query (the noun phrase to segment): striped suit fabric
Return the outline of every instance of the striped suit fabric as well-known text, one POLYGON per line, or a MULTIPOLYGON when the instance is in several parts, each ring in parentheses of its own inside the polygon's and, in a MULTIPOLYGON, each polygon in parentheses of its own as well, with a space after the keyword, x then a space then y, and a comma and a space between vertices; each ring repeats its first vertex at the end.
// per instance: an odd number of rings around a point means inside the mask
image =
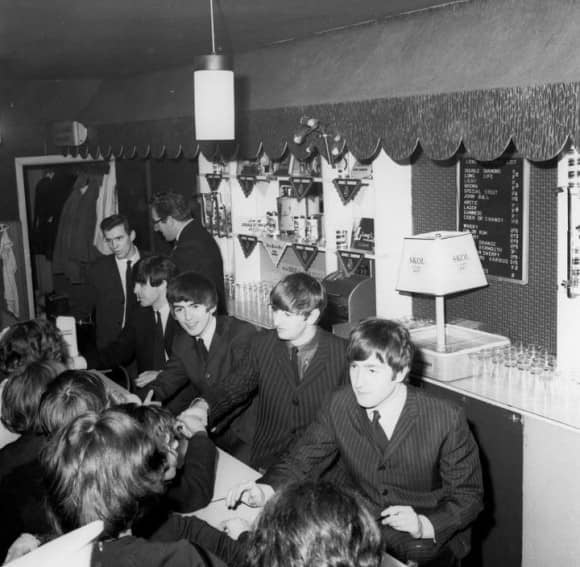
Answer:
POLYGON ((211 408, 210 421, 226 413, 250 392, 257 390, 257 421, 252 450, 251 465, 255 468, 266 468, 278 461, 289 448, 302 434, 314 419, 319 409, 329 402, 331 394, 347 382, 346 341, 318 328, 318 347, 305 372, 302 380, 298 382, 289 354, 287 342, 279 339, 275 331, 269 331, 256 336, 251 343, 249 359, 253 371, 245 373, 238 380, 230 376, 229 385, 230 389, 229 396, 211 408))
MULTIPOLYGON (((334 395, 328 407, 324 408, 300 441, 283 461, 270 469, 259 481, 277 488, 290 481, 308 478, 326 461, 330 461, 338 455, 355 488, 363 496, 376 518, 387 507, 393 505, 408 505, 427 517, 434 526, 436 543, 441 547, 447 543, 457 557, 464 557, 470 550, 469 526, 482 509, 483 486, 478 447, 470 431, 462 409, 448 402, 430 396, 412 387, 408 387, 405 405, 387 446, 383 451, 375 440, 366 410, 359 406, 350 385, 334 395)), ((401 550, 411 535, 383 526, 383 537, 388 547, 395 552, 401 550)))

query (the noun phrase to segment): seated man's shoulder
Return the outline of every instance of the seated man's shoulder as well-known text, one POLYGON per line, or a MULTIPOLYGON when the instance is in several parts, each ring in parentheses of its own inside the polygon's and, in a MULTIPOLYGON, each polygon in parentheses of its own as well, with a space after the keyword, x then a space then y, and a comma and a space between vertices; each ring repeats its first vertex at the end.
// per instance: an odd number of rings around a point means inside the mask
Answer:
POLYGON ((425 410, 451 419, 455 419, 459 415, 464 413, 462 406, 457 402, 439 397, 417 388, 412 388, 416 396, 418 405, 425 410))
POLYGON ((329 401, 329 407, 332 412, 343 412, 347 408, 356 406, 357 404, 352 388, 351 384, 346 384, 334 392, 332 394, 329 401))

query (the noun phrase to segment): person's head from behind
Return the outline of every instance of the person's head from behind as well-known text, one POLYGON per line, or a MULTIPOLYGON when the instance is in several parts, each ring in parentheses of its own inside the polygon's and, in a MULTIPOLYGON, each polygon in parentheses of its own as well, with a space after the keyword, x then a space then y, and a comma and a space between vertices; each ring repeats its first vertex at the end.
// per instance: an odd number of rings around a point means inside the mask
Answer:
POLYGON ((359 405, 367 409, 373 409, 392 396, 401 386, 408 374, 412 362, 414 349, 408 330, 398 322, 379 318, 370 318, 360 322, 350 334, 347 350, 347 360, 349 364, 351 384, 359 405))
POLYGON ((28 364, 35 361, 51 361, 63 364, 63 370, 68 358, 68 348, 61 333, 52 321, 41 319, 37 319, 16 323, 7 330, 0 341, 0 371, 6 375, 20 371, 28 364))
POLYGON ((153 309, 158 310, 167 303, 167 286, 169 281, 177 275, 177 268, 173 262, 168 258, 163 256, 150 256, 139 260, 135 265, 133 269, 134 292, 141 306, 146 307, 153 307, 153 309))
POLYGON ((369 512, 355 495, 326 482, 306 481, 287 485, 269 500, 258 518, 255 529, 250 535, 247 547, 245 567, 311 567, 330 566, 353 567, 377 567, 380 561, 381 538, 379 528, 369 512))
POLYGON ((79 370, 67 370, 54 379, 47 387, 41 399, 38 411, 39 415, 38 419, 41 427, 45 434, 51 435, 80 415, 90 411, 98 413, 110 406, 110 400, 102 380, 90 372, 79 370))
POLYGON ((270 301, 273 312, 274 322, 279 338, 293 342, 300 341, 300 336, 310 333, 308 329, 314 327, 317 323, 326 306, 326 292, 324 287, 318 280, 307 274, 302 272, 288 275, 281 280, 275 285, 270 294, 270 301))
POLYGON ((57 533, 66 533, 96 520, 101 520, 105 523, 102 539, 117 537, 120 533, 130 528, 141 512, 165 490, 163 478, 167 459, 153 440, 136 420, 121 411, 110 409, 99 414, 89 413, 81 415, 57 432, 48 442, 41 454, 41 464, 44 471, 49 507, 57 533))
POLYGON ((134 241, 136 236, 135 231, 131 229, 129 221, 126 216, 119 214, 114 214, 102 220, 100 226, 106 243, 117 259, 126 259, 130 257, 134 254, 134 241))
POLYGON ((184 223, 192 218, 191 207, 184 196, 178 193, 172 192, 161 192, 154 194, 150 202, 151 212, 151 217, 154 231, 160 232, 165 239, 170 242, 175 240, 184 223))
POLYGON ((49 385, 64 368, 61 364, 50 361, 43 362, 32 362, 22 370, 11 375, 7 380, 2 393, 2 423, 11 431, 15 433, 32 433, 39 434, 43 432, 39 416, 39 408, 42 397, 49 385))
POLYGON ((215 315, 217 304, 217 293, 215 285, 206 277, 196 272, 185 272, 169 281, 167 289, 167 296, 173 315, 183 329, 191 336, 200 337, 210 324, 215 315))
MULTIPOLYGON (((168 410, 159 406, 149 405, 140 405, 128 403, 116 407, 116 409, 123 412, 132 417, 143 426, 144 429, 156 443, 158 447, 167 457, 167 463, 164 478, 168 482, 175 477, 177 470, 183 463, 181 460, 184 456, 180 452, 180 441, 183 439, 176 433, 176 426, 177 422, 175 416, 168 410)), ((185 450, 186 446, 182 448, 185 450)))

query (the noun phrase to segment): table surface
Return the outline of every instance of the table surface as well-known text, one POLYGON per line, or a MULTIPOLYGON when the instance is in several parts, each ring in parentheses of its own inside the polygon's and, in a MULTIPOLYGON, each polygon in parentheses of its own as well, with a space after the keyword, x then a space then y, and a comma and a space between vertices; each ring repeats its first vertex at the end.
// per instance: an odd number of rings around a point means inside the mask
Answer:
MULTIPOLYGON (((249 507, 241 503, 234 511, 226 508, 224 499, 229 489, 236 484, 246 481, 253 481, 260 477, 260 473, 245 464, 222 450, 218 448, 218 454, 215 485, 213 498, 209 505, 202 509, 195 512, 194 515, 201 519, 218 528, 221 522, 233 518, 243 518, 251 524, 262 509, 249 507)), ((405 567, 403 563, 385 553, 380 567, 405 567)))
POLYGON ((447 382, 423 377, 422 380, 439 386, 521 414, 537 418, 575 430, 580 430, 580 371, 562 370, 557 372, 550 378, 542 377, 513 368, 498 371, 488 371, 475 376, 447 382))

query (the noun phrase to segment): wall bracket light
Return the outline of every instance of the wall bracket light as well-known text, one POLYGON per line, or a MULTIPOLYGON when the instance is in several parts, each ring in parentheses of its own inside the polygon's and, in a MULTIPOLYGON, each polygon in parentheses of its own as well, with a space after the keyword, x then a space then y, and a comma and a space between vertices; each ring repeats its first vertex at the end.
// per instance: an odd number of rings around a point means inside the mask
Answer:
MULTIPOLYGON (((324 125, 316 118, 305 116, 301 116, 298 129, 295 132, 293 138, 294 143, 301 146, 311 134, 322 140, 325 156, 330 166, 334 168, 336 162, 343 152, 345 144, 340 134, 333 135, 329 133, 324 125)), ((306 149, 307 153, 312 154, 317 146, 312 142, 306 149)))

